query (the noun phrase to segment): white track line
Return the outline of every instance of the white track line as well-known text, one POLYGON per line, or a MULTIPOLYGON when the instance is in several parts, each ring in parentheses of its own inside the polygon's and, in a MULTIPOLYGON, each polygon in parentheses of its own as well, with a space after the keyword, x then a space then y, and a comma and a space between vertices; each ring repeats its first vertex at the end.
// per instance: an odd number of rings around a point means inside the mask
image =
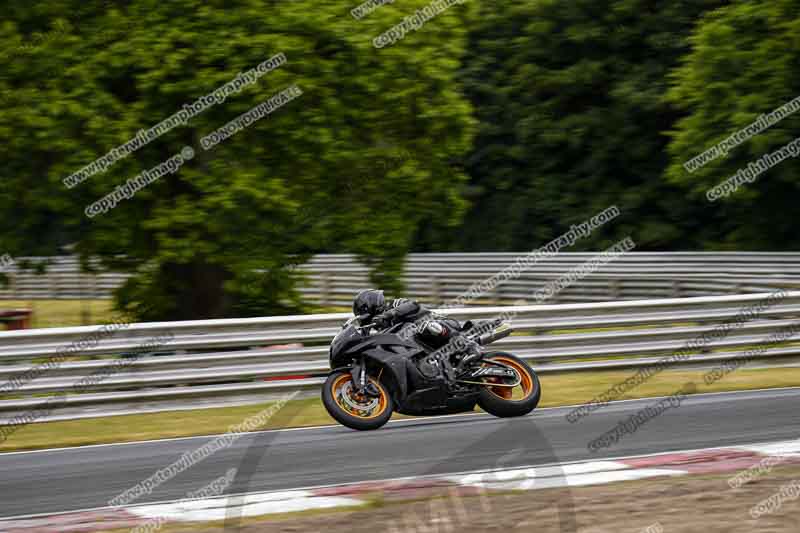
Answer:
MULTIPOLYGON (((646 458, 682 453, 705 452, 712 450, 734 449, 739 450, 782 450, 786 451, 800 449, 800 439, 785 441, 769 441, 756 443, 700 448, 680 449, 651 453, 621 456, 592 460, 579 460, 556 463, 546 463, 535 465, 518 466, 507 470, 515 472, 539 469, 562 470, 562 476, 598 473, 594 467, 585 468, 584 465, 593 464, 606 464, 608 472, 624 469, 614 464, 633 459, 646 458)), ((260 491, 229 494, 213 498, 216 500, 234 498, 242 498, 257 495, 304 493, 322 489, 356 486, 367 483, 394 483, 427 479, 462 478, 498 472, 498 469, 482 469, 459 472, 367 480, 338 484, 327 484, 272 491, 260 491)), ((7 520, 20 520, 71 514, 112 510, 124 510, 179 503, 181 499, 174 499, 115 507, 109 506, 4 517, 0 517, 0 523, 7 520)), ((664 470, 663 475, 674 475, 676 470, 664 470)), ((640 470, 657 470, 650 467, 645 467, 640 470)))

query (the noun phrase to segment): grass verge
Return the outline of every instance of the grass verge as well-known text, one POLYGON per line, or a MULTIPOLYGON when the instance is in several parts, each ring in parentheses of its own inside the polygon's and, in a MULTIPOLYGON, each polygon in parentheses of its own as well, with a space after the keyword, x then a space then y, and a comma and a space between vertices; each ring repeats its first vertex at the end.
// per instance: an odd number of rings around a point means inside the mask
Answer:
MULTIPOLYGON (((264 410, 270 404, 266 404, 120 416, 91 419, 36 423, 22 427, 0 444, 0 452, 9 451, 73 446, 223 433, 231 426, 264 410)), ((708 370, 686 370, 664 371, 631 391, 621 399, 628 399, 670 395, 687 382, 695 382, 698 393, 800 386, 800 368, 773 368, 769 369, 740 369, 708 387, 703 382, 703 374, 708 370)), ((543 391, 540 407, 547 407, 578 404, 589 401, 617 383, 632 375, 632 371, 603 371, 560 374, 547 374, 540 377, 543 391)), ((293 401, 270 418, 261 429, 269 429, 334 424, 317 397, 293 401)))
POLYGON ((33 311, 31 328, 39 328, 64 327, 85 325, 102 324, 110 322, 114 316, 111 300, 104 300, 94 299, 92 300, 0 300, 0 309, 12 309, 25 308, 33 311))

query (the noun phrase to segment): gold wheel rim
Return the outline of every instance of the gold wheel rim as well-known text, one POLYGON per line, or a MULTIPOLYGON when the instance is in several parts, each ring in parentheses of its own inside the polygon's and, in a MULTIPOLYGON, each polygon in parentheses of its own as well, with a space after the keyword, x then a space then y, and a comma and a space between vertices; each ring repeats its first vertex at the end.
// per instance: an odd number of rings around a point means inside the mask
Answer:
POLYGON ((342 374, 334 380, 331 386, 331 394, 338 407, 345 412, 353 416, 364 419, 373 419, 379 417, 385 412, 388 405, 388 397, 382 386, 374 379, 370 377, 369 381, 374 384, 380 393, 379 397, 374 399, 375 405, 367 401, 365 397, 360 397, 354 393, 353 381, 350 374, 342 374))
POLYGON ((520 382, 519 386, 524 394, 522 398, 513 399, 513 392, 515 388, 505 387, 486 387, 490 392, 501 399, 511 401, 521 401, 527 399, 533 392, 534 388, 533 383, 533 379, 528 370, 519 363, 513 359, 501 356, 490 357, 490 360, 502 363, 512 368, 515 372, 520 382))

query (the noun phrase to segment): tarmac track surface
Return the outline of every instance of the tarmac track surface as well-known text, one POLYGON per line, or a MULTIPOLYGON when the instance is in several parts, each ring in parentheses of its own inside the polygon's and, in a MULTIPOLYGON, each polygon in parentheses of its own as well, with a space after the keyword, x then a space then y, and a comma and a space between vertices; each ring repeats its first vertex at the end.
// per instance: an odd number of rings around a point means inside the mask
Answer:
MULTIPOLYGON (((378 431, 358 432, 338 426, 260 432, 241 436, 232 446, 220 450, 167 481, 135 503, 177 500, 250 461, 246 487, 234 487, 236 492, 279 490, 433 474, 464 472, 496 467, 500 458, 504 467, 544 464, 793 439, 800 437, 800 387, 746 392, 693 395, 619 440, 614 446, 593 453, 587 443, 612 429, 615 425, 636 412, 660 401, 656 398, 615 402, 572 424, 564 418, 573 407, 538 409, 529 416, 515 419, 499 419, 483 414, 394 421, 378 431)), ((0 518, 105 507, 117 495, 215 438, 206 436, 155 441, 0 454, 0 518)))

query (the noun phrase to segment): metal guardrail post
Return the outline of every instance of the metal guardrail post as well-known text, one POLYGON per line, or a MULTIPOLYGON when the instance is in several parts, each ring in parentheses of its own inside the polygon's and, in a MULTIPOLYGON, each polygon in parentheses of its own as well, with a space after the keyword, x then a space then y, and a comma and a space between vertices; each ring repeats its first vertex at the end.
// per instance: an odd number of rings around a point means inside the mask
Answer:
POLYGON ((9 286, 12 299, 17 300, 19 297, 18 290, 18 280, 16 271, 7 274, 9 282, 9 286))
POLYGON ((331 285, 330 274, 327 272, 323 272, 321 278, 321 304, 326 307, 331 300, 331 285))
POLYGON ((438 276, 431 276, 431 292, 433 305, 440 305, 443 301, 441 290, 441 285, 438 276))
POLYGON ((676 298, 680 297, 681 291, 681 284, 680 280, 673 280, 671 287, 671 297, 676 298))
POLYGON ((619 300, 621 292, 620 285, 620 281, 615 279, 613 280, 609 280, 609 295, 611 300, 619 300))
POLYGON ((59 293, 59 286, 57 278, 57 274, 53 272, 49 274, 49 278, 51 289, 52 294, 54 299, 58 299, 59 293))
POLYGON ((494 285, 493 291, 494 305, 500 305, 503 300, 503 295, 502 284, 503 283, 499 282, 494 285))
POLYGON ((88 282, 88 276, 82 273, 79 275, 80 292, 79 296, 81 303, 81 325, 87 325, 91 324, 91 315, 89 298, 90 298, 89 290, 87 290, 88 282))

